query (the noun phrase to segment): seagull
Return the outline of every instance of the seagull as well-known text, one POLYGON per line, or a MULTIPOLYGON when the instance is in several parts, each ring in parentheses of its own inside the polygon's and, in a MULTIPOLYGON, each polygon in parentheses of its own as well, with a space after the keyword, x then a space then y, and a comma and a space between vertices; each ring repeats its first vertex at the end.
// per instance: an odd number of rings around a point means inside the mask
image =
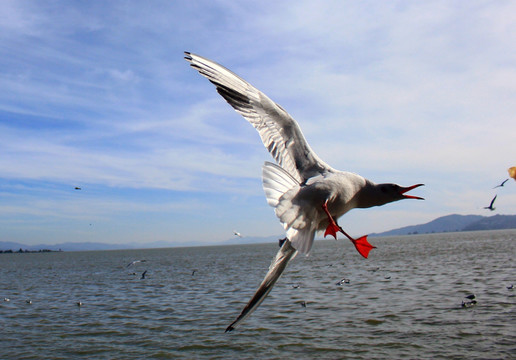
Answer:
POLYGON ((262 169, 262 182, 268 204, 275 208, 275 213, 284 227, 287 239, 283 244, 271 264, 268 272, 254 295, 234 322, 227 327, 226 332, 231 331, 252 313, 266 297, 289 263, 299 252, 308 255, 311 249, 316 231, 325 230, 324 236, 331 235, 336 238, 339 231, 350 240, 361 255, 366 258, 373 247, 367 240, 367 235, 354 240, 337 223, 337 219, 353 208, 366 208, 376 206, 403 199, 423 199, 405 193, 424 184, 419 184, 407 187, 403 187, 396 184, 377 184, 357 174, 336 170, 320 159, 310 147, 303 134, 299 125, 284 109, 243 79, 226 68, 208 59, 185 51, 185 58, 193 68, 215 85, 218 93, 257 130, 264 145, 273 157, 277 164, 266 161, 262 169))
POLYGON ((5 297, 4 297, 3 301, 5 302, 9 302, 11 300, 9 298, 5 297))
POLYGON ((75 187, 75 190, 81 190, 81 188, 79 187, 75 187))
POLYGON ((350 279, 346 278, 341 279, 338 283, 337 281, 336 285, 341 286, 344 284, 348 284, 350 283, 350 279))
POLYGON ((471 307, 477 304, 477 301, 475 300, 476 296, 474 294, 470 294, 470 295, 465 296, 465 298, 470 300, 472 301, 462 301, 461 307, 466 308, 471 307))
POLYGON ((142 274, 140 279, 145 279, 145 278, 147 271, 146 269, 142 274))
POLYGON ((83 305, 83 303, 81 301, 77 301, 79 302, 76 302, 76 304, 78 307, 82 307, 83 305))
POLYGON ((493 211, 497 208, 493 207, 493 205, 497 197, 497 195, 495 195, 493 199, 491 201, 490 205, 488 207, 484 207, 484 209, 490 209, 488 210, 493 211))
POLYGON ((146 262, 146 260, 136 260, 134 261, 133 261, 126 266, 127 267, 128 267, 137 263, 144 262, 146 262))
POLYGON ((500 187, 503 187, 504 185, 509 179, 504 180, 501 184, 500 184, 494 187, 493 189, 500 187))
POLYGON ((466 308, 472 307, 473 306, 477 304, 477 301, 475 300, 471 300, 473 301, 462 301, 461 307, 466 308))
POLYGON ((241 238, 242 238, 242 235, 238 232, 234 230, 233 232, 235 236, 237 236, 241 238))

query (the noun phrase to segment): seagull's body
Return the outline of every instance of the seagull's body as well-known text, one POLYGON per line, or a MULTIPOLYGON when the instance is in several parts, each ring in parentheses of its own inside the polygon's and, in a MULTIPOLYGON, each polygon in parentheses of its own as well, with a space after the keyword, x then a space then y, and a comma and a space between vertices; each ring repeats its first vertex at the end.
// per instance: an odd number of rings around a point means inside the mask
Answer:
POLYGON ((275 103, 263 93, 226 68, 212 61, 185 51, 185 59, 202 75, 209 79, 216 87, 219 94, 258 131, 262 141, 277 163, 265 162, 262 171, 263 185, 268 204, 275 208, 275 212, 286 231, 287 238, 273 261, 265 278, 253 297, 236 320, 225 331, 230 331, 254 311, 267 295, 288 264, 298 253, 309 254, 317 231, 325 230, 325 235, 337 236, 337 232, 341 232, 351 240, 362 256, 367 257, 373 246, 367 242, 366 236, 356 239, 351 237, 337 224, 336 220, 353 208, 364 208, 381 205, 406 198, 422 199, 404 194, 408 191, 423 184, 405 187, 394 184, 376 184, 357 174, 334 169, 324 162, 314 153, 305 139, 298 124, 282 107, 275 103))
POLYGON ((493 211, 497 208, 493 207, 495 201, 497 197, 497 195, 495 195, 493 199, 491 201, 489 206, 485 207, 483 208, 485 209, 489 209, 487 210, 493 211))

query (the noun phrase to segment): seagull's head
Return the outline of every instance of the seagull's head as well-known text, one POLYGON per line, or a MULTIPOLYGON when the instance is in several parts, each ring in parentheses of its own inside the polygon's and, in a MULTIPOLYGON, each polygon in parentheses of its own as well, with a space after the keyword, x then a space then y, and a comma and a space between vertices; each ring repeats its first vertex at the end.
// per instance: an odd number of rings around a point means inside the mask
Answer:
POLYGON ((418 184, 406 187, 403 187, 397 184, 389 183, 384 183, 380 184, 372 184, 370 191, 367 191, 367 195, 361 196, 361 200, 368 204, 362 207, 379 206, 388 203, 400 200, 407 199, 411 199, 424 200, 424 198, 417 196, 410 195, 406 194, 408 192, 416 188, 425 185, 423 184, 418 184))
POLYGON ((391 201, 395 201, 405 199, 411 199, 424 200, 424 198, 416 196, 411 195, 407 195, 406 193, 416 188, 425 185, 423 184, 418 184, 406 187, 403 187, 397 184, 379 184, 380 192, 384 194, 387 198, 391 198, 391 201))
POLYGON ((378 184, 368 181, 367 185, 361 190, 358 196, 358 208, 366 208, 374 206, 380 206, 392 202, 405 199, 409 199, 424 200, 424 198, 417 196, 406 194, 411 190, 424 185, 425 184, 418 184, 406 187, 390 183, 378 184))

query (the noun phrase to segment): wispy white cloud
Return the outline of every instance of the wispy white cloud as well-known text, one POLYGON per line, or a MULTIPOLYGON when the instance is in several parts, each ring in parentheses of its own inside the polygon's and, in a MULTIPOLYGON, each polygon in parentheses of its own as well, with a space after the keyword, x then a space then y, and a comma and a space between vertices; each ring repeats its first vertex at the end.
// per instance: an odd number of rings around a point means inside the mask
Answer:
MULTIPOLYGON (((321 157, 336 168, 358 172, 376 181, 427 182, 427 202, 358 213, 355 228, 369 228, 367 219, 375 219, 378 228, 429 220, 436 214, 478 212, 479 197, 492 196, 479 188, 506 176, 505 169, 512 165, 516 85, 514 4, 510 2, 340 2, 260 2, 206 1, 182 3, 159 1, 147 4, 120 2, 77 3, 22 1, 5 1, 0 4, 0 94, 0 182, 44 181, 62 185, 77 182, 128 190, 125 207, 136 213, 146 213, 146 204, 136 200, 134 191, 171 191, 185 194, 176 203, 205 197, 206 206, 237 217, 233 211, 240 198, 247 206, 245 211, 256 216, 243 220, 247 228, 277 227, 271 209, 253 199, 260 196, 260 165, 269 157, 251 126, 229 108, 206 80, 196 74, 182 58, 182 50, 192 50, 226 65, 277 101, 299 121, 308 140, 321 157), (226 196, 229 202, 214 200, 213 196, 226 196)), ((28 204, 9 198, 3 213, 16 213, 28 204)), ((516 212, 510 187, 506 188, 504 213, 516 212)), ((48 201, 44 193, 33 194, 34 203, 48 201)), ((216 239, 224 238, 223 232, 209 235, 216 239)), ((15 197, 20 194, 10 187, 9 193, 15 197)))

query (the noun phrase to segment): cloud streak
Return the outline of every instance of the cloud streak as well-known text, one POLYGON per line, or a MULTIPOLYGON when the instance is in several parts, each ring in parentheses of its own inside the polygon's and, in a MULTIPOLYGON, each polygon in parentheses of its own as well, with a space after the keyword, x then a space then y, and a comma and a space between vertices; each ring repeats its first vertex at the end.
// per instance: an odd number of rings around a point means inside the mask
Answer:
MULTIPOLYGON (((424 221, 453 212, 484 214, 479 206, 513 163, 516 103, 515 34, 516 24, 508 14, 516 13, 512 2, 483 3, 415 2, 294 2, 236 3, 229 1, 180 3, 156 1, 149 5, 121 2, 82 4, 5 1, 0 4, 0 68, 0 183, 4 212, 16 224, 16 214, 31 214, 34 219, 45 218, 39 206, 31 209, 29 204, 48 204, 49 196, 42 192, 24 194, 11 184, 52 184, 58 188, 78 183, 103 188, 105 211, 88 201, 80 209, 110 218, 107 203, 124 204, 134 218, 170 204, 192 203, 228 216, 215 226, 207 209, 203 219, 183 219, 175 236, 194 239, 200 235, 191 230, 204 221, 215 228, 206 234, 212 242, 227 239, 225 227, 274 233, 279 228, 272 212, 261 198, 260 167, 269 157, 253 128, 229 108, 206 80, 194 73, 182 58, 182 50, 193 51, 224 64, 270 96, 299 121, 311 145, 320 157, 336 168, 357 172, 377 182, 427 183, 425 205, 406 205, 410 213, 388 208, 352 215, 357 233, 375 232, 424 221), (136 193, 162 192, 161 201, 148 205, 136 193), (122 203, 113 193, 124 192, 122 203)), ((515 213, 516 203, 502 200, 499 211, 515 213)), ((170 229, 142 215, 141 226, 151 222, 161 229, 170 229)), ((55 216, 56 225, 70 220, 60 211, 55 216)), ((514 196, 514 187, 505 189, 507 200, 514 196)), ((114 229, 106 241, 119 242, 114 229)), ((39 242, 49 239, 33 239, 35 232, 25 240, 39 242)), ((114 217, 111 226, 124 220, 114 217)))

